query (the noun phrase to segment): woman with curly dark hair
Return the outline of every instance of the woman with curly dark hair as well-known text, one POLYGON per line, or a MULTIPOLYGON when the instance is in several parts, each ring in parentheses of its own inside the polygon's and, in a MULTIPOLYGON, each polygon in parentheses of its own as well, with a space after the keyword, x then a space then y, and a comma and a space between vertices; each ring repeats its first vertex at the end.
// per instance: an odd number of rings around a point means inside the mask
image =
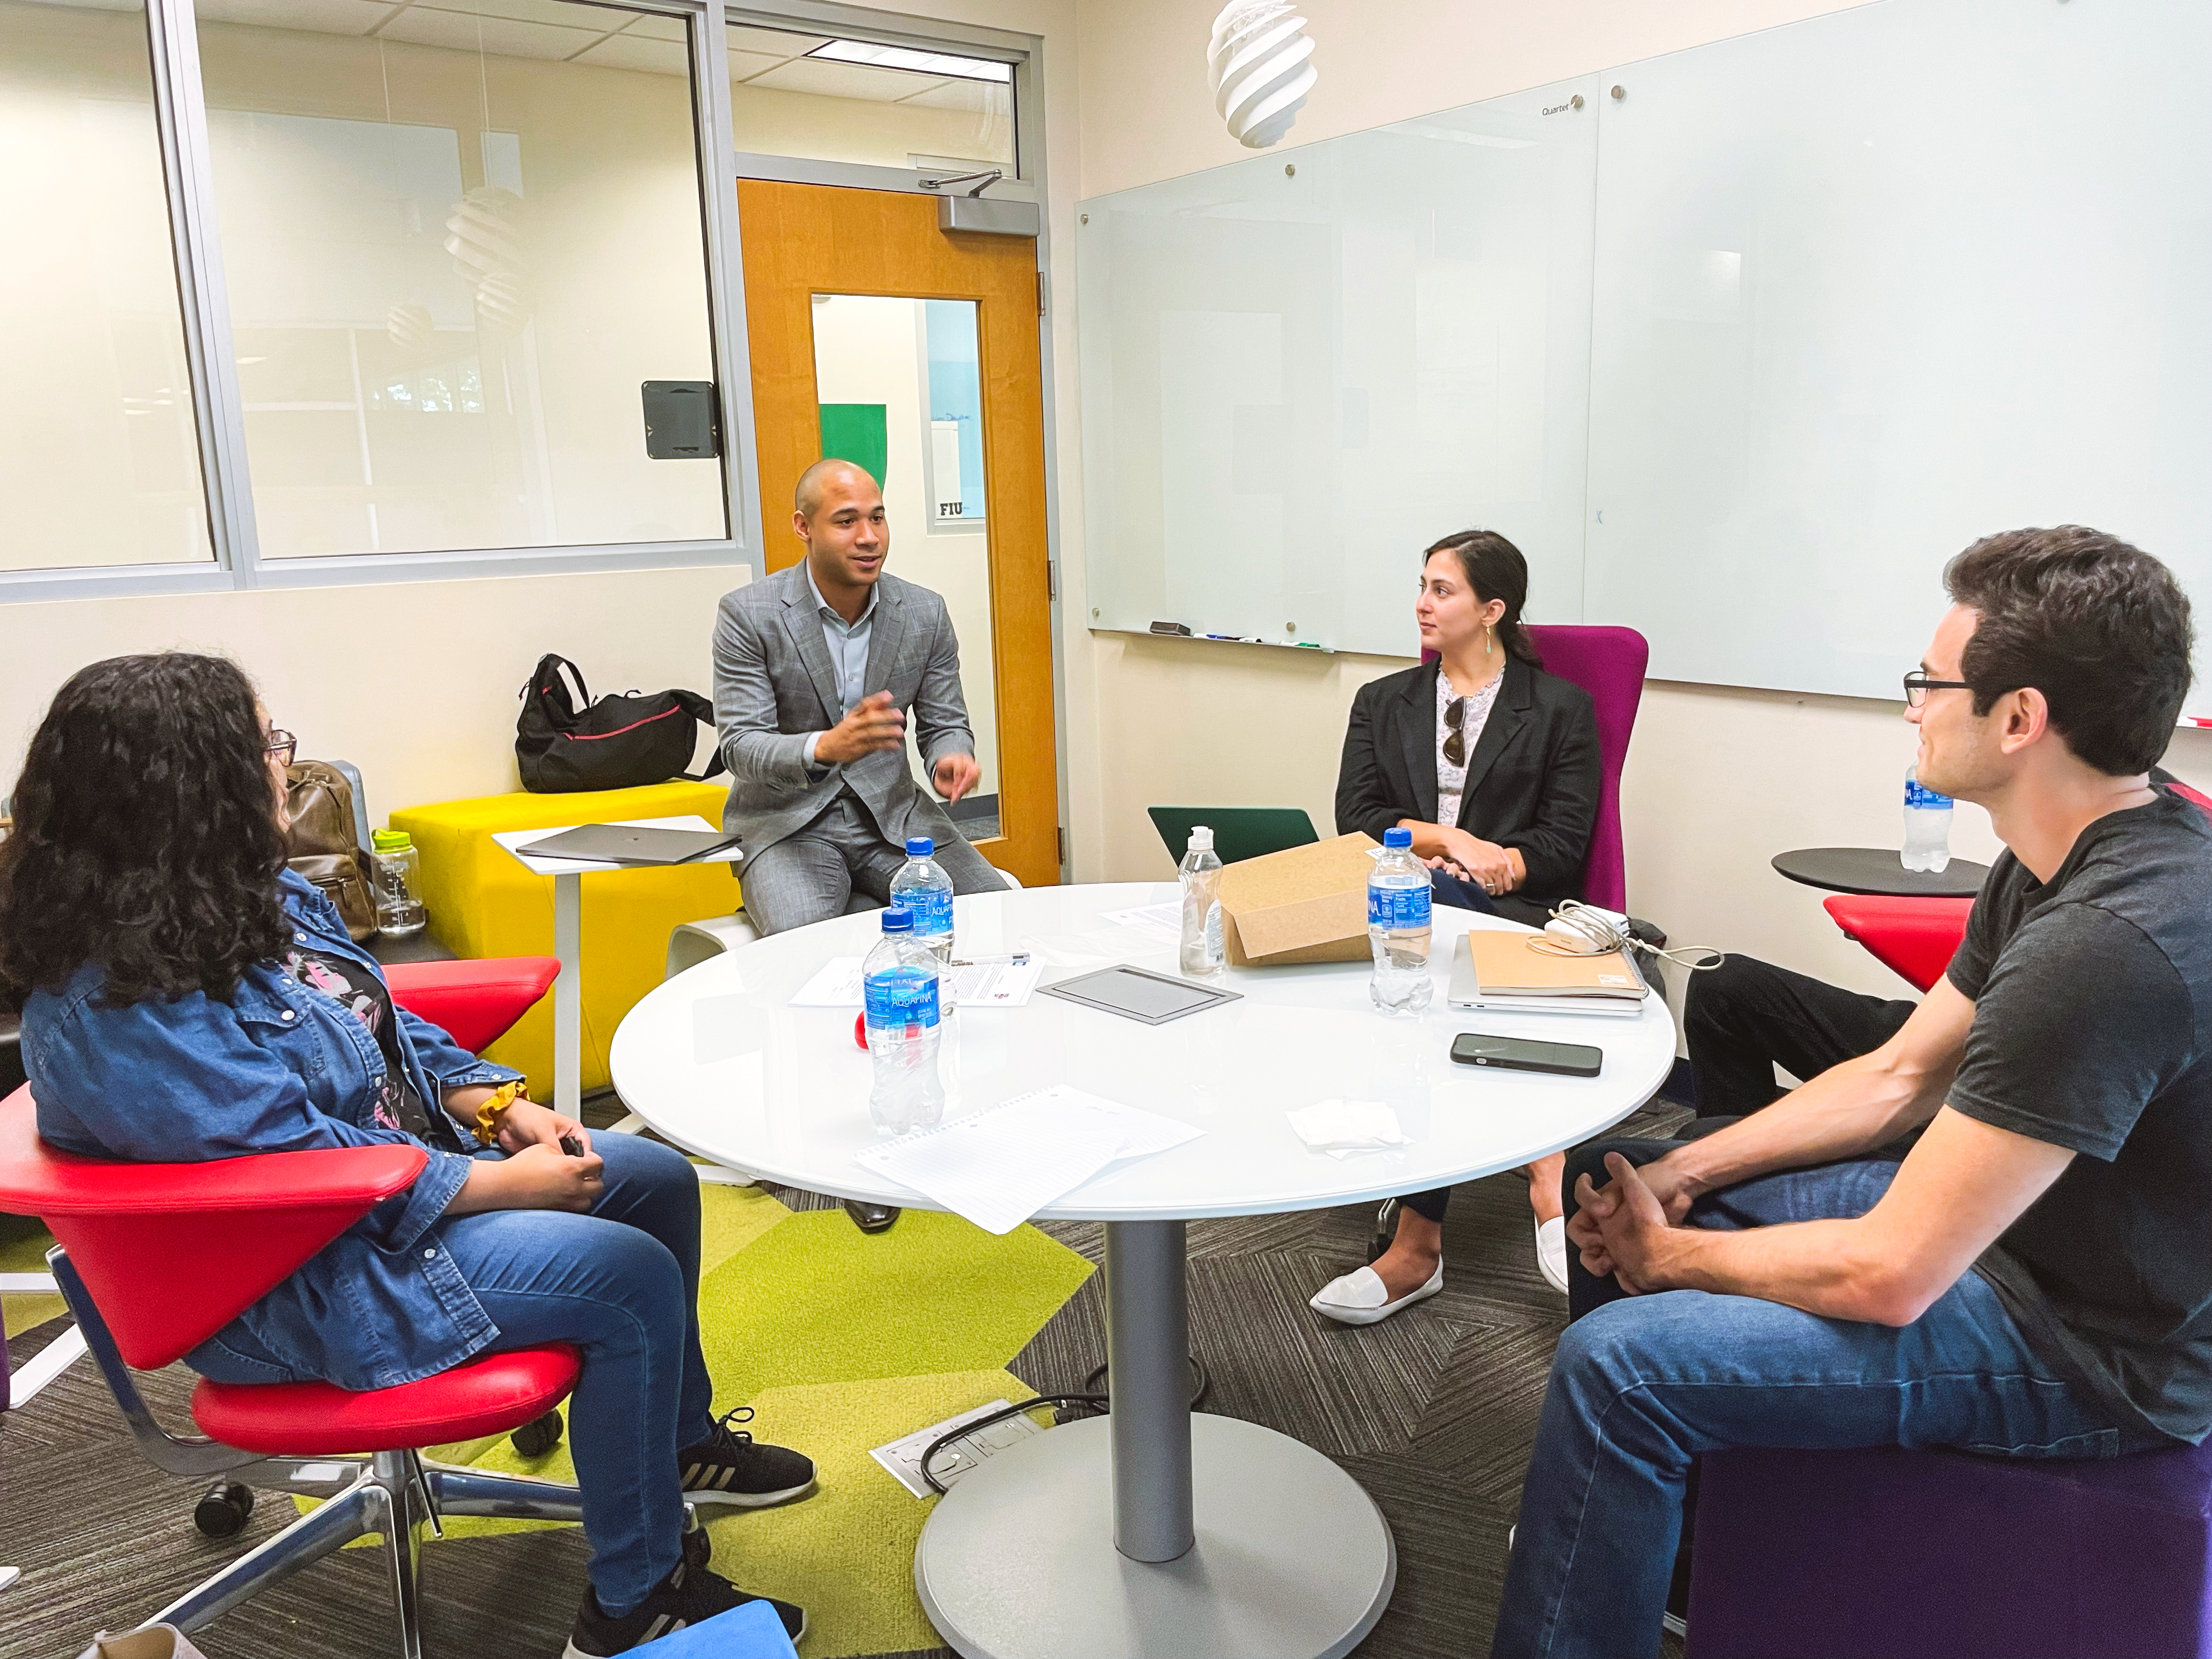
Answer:
MULTIPOLYGON (((190 1162, 283 1151, 416 1142, 430 1152, 422 1172, 185 1359, 199 1373, 233 1384, 321 1379, 356 1390, 390 1387, 446 1370, 478 1352, 568 1340, 584 1355, 571 1405, 573 1454, 593 1559, 566 1659, 603 1659, 753 1598, 706 1570, 705 1532, 683 1530, 685 1499, 763 1507, 812 1490, 812 1463, 716 1420, 696 1322, 700 1212, 696 1175, 672 1148, 626 1135, 596 1143, 584 1126, 521 1097, 518 1073, 467 1054, 443 1031, 399 1006, 328 900, 285 866, 282 813, 293 738, 270 727, 243 672, 222 659, 176 653, 111 659, 82 670, 63 687, 33 737, 15 791, 15 831, 0 845, 0 1002, 21 1008, 23 1054, 44 1140, 77 1154, 152 1162, 190 1162)), ((795 1640, 804 1613, 775 1604, 795 1640)))

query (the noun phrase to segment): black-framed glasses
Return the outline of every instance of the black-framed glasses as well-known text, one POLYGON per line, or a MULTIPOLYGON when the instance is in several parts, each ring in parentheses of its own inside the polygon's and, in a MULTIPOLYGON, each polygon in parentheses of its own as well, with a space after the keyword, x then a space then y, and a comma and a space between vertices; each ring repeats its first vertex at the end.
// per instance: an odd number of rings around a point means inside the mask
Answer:
POLYGON ((267 734, 269 740, 264 750, 267 754, 278 757, 281 764, 289 767, 294 763, 299 741, 294 734, 280 729, 271 728, 267 734))
POLYGON ((1446 763, 1454 767, 1463 767, 1465 760, 1463 720, 1468 697, 1455 697, 1444 709, 1444 719, 1450 730, 1443 744, 1442 752, 1446 763))
POLYGON ((1923 706, 1929 691, 1946 689, 1972 689, 1969 683, 1930 678, 1923 671, 1905 674, 1903 680, 1905 701, 1909 708, 1917 708, 1923 706))

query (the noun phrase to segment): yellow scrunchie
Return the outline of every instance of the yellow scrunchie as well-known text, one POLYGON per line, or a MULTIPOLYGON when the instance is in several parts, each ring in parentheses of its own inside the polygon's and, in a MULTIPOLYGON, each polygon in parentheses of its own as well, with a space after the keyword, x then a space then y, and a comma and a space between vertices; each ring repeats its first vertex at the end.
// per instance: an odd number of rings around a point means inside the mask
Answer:
POLYGON ((474 1129, 475 1136, 482 1146, 489 1146, 495 1143, 499 1117, 518 1099, 527 1098, 526 1085, 522 1080, 516 1080, 499 1086, 478 1108, 474 1129))

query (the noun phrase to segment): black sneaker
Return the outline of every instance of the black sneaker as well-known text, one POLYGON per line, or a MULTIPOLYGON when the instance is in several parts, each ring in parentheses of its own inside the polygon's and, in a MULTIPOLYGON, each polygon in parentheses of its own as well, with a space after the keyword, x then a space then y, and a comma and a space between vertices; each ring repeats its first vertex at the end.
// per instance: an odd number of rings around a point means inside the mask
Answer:
POLYGON ((684 1536, 684 1559, 641 1606, 619 1620, 603 1613, 594 1593, 587 1588, 562 1659, 609 1659, 741 1606, 768 1600, 794 1645, 804 1637, 806 1626, 805 1613, 796 1605, 744 1592, 706 1568, 711 1550, 704 1528, 696 1528, 684 1536))
POLYGON ((678 1460, 684 1494, 694 1504, 719 1504, 745 1507, 770 1507, 805 1497, 815 1489, 816 1471, 812 1460, 788 1449, 756 1443, 750 1433, 735 1429, 732 1424, 751 1420, 752 1409, 740 1407, 719 1419, 708 1439, 681 1452, 678 1460))

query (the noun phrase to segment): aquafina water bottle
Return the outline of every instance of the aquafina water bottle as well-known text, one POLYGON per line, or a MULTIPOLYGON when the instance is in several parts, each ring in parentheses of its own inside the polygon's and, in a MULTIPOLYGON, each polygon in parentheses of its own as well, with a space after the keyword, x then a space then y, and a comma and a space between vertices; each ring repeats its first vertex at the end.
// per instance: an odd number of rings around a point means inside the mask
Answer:
POLYGON ((1411 831, 1401 827, 1385 830, 1383 851, 1376 859, 1368 885, 1368 928, 1373 960, 1370 995, 1376 1006, 1386 1012, 1417 1014, 1429 1005, 1434 987, 1428 970, 1431 918, 1431 875, 1411 849, 1411 831))
POLYGON ((862 964, 865 1019, 874 1080, 868 1104, 878 1136, 890 1136, 935 1124, 942 1115, 945 1096, 937 1066, 941 1032, 939 1000, 940 970, 934 951, 914 936, 912 912, 897 903, 882 912, 882 938, 862 964))
POLYGON ((913 915, 913 937, 933 951, 942 969, 940 989, 941 1012, 948 1014, 954 1011, 953 975, 950 969, 954 944, 954 888, 949 875, 933 860, 934 841, 928 837, 911 837, 904 843, 908 860, 892 878, 888 893, 890 904, 906 906, 913 915))
POLYGON ((1902 866, 1907 871, 1941 872, 1951 860, 1947 841, 1954 813, 1954 799, 1920 785, 1915 767, 1908 768, 1905 787, 1904 811, 1904 842, 1900 857, 1902 866))

